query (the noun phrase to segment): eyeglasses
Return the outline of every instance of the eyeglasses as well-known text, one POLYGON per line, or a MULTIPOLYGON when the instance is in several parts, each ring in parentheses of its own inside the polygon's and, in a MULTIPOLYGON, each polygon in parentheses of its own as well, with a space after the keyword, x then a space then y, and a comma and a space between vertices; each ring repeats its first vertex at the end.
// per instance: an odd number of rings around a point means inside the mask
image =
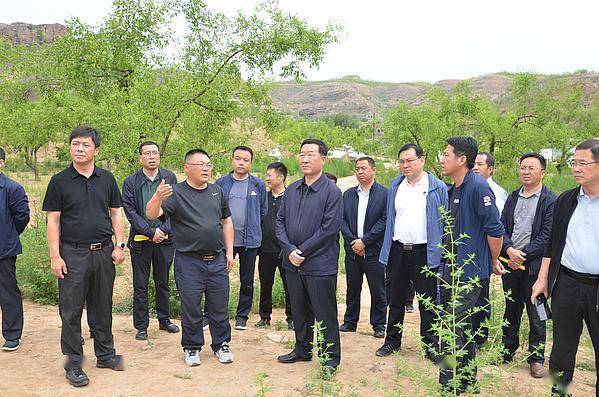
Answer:
POLYGON ((421 158, 421 156, 419 156, 414 158, 403 160, 398 160, 398 164, 401 166, 412 164, 415 161, 421 158))
POLYGON ((192 163, 186 162, 185 164, 193 166, 197 166, 201 168, 213 169, 213 164, 211 163, 192 163))
POLYGON ((158 151, 145 151, 141 153, 143 154, 141 155, 149 156, 151 155, 156 156, 160 154, 160 152, 158 151))
POLYGON ((592 161, 592 162, 573 160, 569 160, 568 163, 569 166, 573 168, 575 167, 580 168, 585 168, 591 165, 592 164, 599 163, 599 161, 592 161))

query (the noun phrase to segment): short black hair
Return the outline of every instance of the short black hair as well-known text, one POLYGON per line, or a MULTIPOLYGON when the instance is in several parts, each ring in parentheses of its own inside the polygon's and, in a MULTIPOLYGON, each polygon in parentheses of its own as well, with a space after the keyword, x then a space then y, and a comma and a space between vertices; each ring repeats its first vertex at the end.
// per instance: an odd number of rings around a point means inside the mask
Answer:
POLYGON ((197 154, 203 154, 209 157, 208 153, 204 150, 200 148, 195 148, 197 149, 193 149, 189 150, 185 155, 184 160, 186 163, 192 155, 197 154))
POLYGON ((311 138, 307 139, 306 139, 301 143, 300 147, 300 151, 304 145, 313 144, 317 145, 319 148, 319 153, 323 156, 327 156, 328 152, 328 147, 322 140, 311 138))
POLYGON ((367 161, 369 165, 373 168, 375 168, 375 161, 372 157, 366 156, 365 156, 358 158, 355 162, 355 164, 356 166, 359 161, 367 161))
POLYGON ((253 151, 250 147, 242 145, 239 145, 234 148, 232 152, 232 156, 234 155, 235 151, 240 150, 249 152, 251 156, 251 160, 253 160, 254 155, 253 151))
POLYGON ((272 162, 267 166, 267 170, 272 169, 274 170, 281 175, 286 179, 288 172, 288 170, 286 166, 281 162, 272 162))
POLYGON ((328 172, 325 172, 325 176, 329 179, 332 180, 336 185, 337 183, 337 177, 334 175, 328 172))
POLYGON ((6 154, 4 149, 0 147, 0 160, 6 160, 6 154))
POLYGON ((459 136, 453 137, 447 139, 447 144, 453 147, 454 154, 458 157, 465 156, 467 160, 467 167, 471 170, 474 166, 475 160, 478 153, 478 146, 477 142, 474 138, 465 136, 459 136))
POLYGON ((595 138, 592 138, 581 143, 574 149, 577 150, 590 150, 592 154, 592 157, 594 161, 599 161, 599 139, 595 138))
POLYGON ((487 167, 494 167, 495 165, 495 159, 493 155, 491 153, 482 151, 484 152, 478 152, 478 155, 481 155, 485 156, 485 160, 487 167))
POLYGON ((69 139, 69 143, 71 143, 73 139, 78 138, 90 137, 94 143, 96 148, 100 147, 101 140, 101 136, 99 131, 91 126, 85 125, 80 125, 72 130, 69 139))
POLYGON ((422 147, 419 145, 413 143, 410 143, 403 145, 400 149, 398 153, 398 159, 402 152, 412 149, 416 150, 415 151, 416 156, 421 157, 422 157, 424 153, 422 147))
POLYGON ((526 153, 521 156, 518 163, 522 163, 523 160, 529 158, 535 158, 539 160, 542 169, 545 170, 547 165, 547 161, 546 161, 545 157, 538 153, 530 152, 531 153, 526 153))
POLYGON ((142 151, 145 146, 149 146, 154 145, 158 148, 158 151, 160 151, 160 147, 159 146, 156 142, 150 141, 146 141, 144 142, 143 142, 139 145, 139 149, 138 149, 140 156, 142 153, 142 151))

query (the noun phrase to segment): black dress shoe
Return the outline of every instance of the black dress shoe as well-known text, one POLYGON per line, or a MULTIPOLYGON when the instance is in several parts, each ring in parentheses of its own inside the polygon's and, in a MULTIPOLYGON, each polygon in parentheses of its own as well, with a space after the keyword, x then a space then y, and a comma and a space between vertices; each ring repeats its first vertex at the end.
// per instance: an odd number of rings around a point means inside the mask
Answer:
POLYGON ((339 331, 342 332, 356 332, 357 327, 356 326, 352 326, 348 324, 344 323, 339 327, 339 331))
POLYGON ((96 366, 98 368, 109 368, 115 371, 123 371, 125 370, 124 359, 122 355, 114 355, 113 357, 107 360, 97 361, 96 366))
POLYGON ((174 324, 169 320, 165 320, 167 321, 160 322, 159 325, 159 329, 161 330, 165 330, 169 333, 178 333, 180 330, 178 326, 174 324))
POLYGON ((313 360, 311 355, 305 356, 300 356, 294 351, 291 352, 287 354, 283 355, 277 357, 277 361, 281 363, 294 363, 300 361, 309 361, 313 360))
POLYGON ((374 330, 374 332, 373 336, 376 338, 384 338, 385 336, 385 330, 383 329, 377 329, 379 330, 374 330))
POLYGON ((288 327, 287 325, 288 330, 294 331, 294 322, 292 321, 288 321, 288 327))
POLYGON ((142 330, 138 330, 135 337, 136 340, 146 340, 148 339, 147 330, 143 329, 142 330))
POLYGON ((65 376, 69 384, 74 387, 80 387, 85 386, 89 384, 89 379, 85 373, 81 368, 77 368, 71 369, 66 370, 65 376))
POLYGON ((400 351, 400 347, 394 347, 390 345, 386 344, 383 345, 383 346, 378 349, 377 350, 375 354, 379 357, 385 357, 400 351))

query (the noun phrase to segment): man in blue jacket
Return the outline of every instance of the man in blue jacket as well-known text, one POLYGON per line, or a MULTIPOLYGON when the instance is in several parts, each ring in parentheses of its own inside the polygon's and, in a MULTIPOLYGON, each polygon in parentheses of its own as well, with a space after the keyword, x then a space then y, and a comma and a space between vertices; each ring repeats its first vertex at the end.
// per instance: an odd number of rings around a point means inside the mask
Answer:
POLYGON ((151 220, 146 217, 146 207, 162 180, 169 185, 175 185, 177 181, 176 176, 170 171, 160 167, 160 152, 158 144, 151 141, 140 143, 139 154, 142 168, 125 179, 122 190, 123 204, 125 214, 131 226, 127 245, 130 249, 133 274, 134 291, 133 306, 133 322, 137 332, 135 338, 139 340, 147 340, 147 330, 149 323, 148 292, 148 284, 150 271, 152 267, 155 289, 156 311, 159 323, 159 329, 172 333, 179 333, 179 327, 170 321, 169 296, 169 275, 174 253, 170 224, 170 218, 163 222, 159 219, 151 220))
POLYGON ((0 305, 2 313, 2 334, 5 340, 1 350, 10 351, 16 350, 20 347, 23 327, 23 310, 21 293, 18 287, 16 277, 16 256, 22 253, 22 247, 19 236, 25 229, 30 219, 28 199, 22 186, 10 179, 2 172, 5 162, 6 155, 4 150, 0 147, 0 305))
MULTIPOLYGON (((405 309, 406 298, 410 293, 410 281, 421 298, 429 298, 435 301, 437 294, 437 277, 423 273, 425 267, 436 272, 440 265, 442 250, 439 246, 442 240, 443 228, 439 207, 447 207, 447 186, 433 175, 424 171, 425 157, 421 146, 413 144, 405 144, 400 150, 398 156, 402 175, 392 180, 387 202, 387 216, 384 240, 379 260, 386 265, 390 280, 390 305, 387 334, 384 344, 376 351, 376 355, 384 357, 400 350, 405 309)), ((432 361, 436 360, 438 348, 438 338, 431 328, 435 317, 432 309, 421 302, 419 309, 421 318, 420 333, 427 357, 432 361)))
POLYGON ((328 151, 326 144, 318 139, 307 139, 302 142, 299 156, 300 168, 305 177, 289 185, 282 200, 276 223, 276 233, 283 251, 283 265, 286 271, 287 281, 293 315, 296 341, 294 351, 278 357, 280 363, 294 363, 298 361, 310 361, 312 357, 312 347, 315 321, 320 323, 324 340, 318 351, 319 357, 325 360, 325 365, 329 373, 334 373, 340 363, 341 355, 336 296, 339 250, 338 236, 341 226, 343 214, 342 194, 339 188, 322 172, 328 151))
MULTIPOLYGON (((452 363, 447 360, 441 366, 439 380, 443 388, 455 389, 458 393, 477 389, 476 380, 477 369, 474 360, 476 356, 474 337, 481 333, 481 329, 472 329, 471 311, 479 299, 485 282, 489 280, 492 271, 501 274, 501 266, 497 264, 502 245, 504 230, 499 214, 494 202, 494 196, 486 180, 472 171, 478 150, 477 141, 470 137, 454 137, 447 140, 447 146, 440 159, 443 175, 450 177, 454 183, 449 192, 449 211, 453 220, 451 233, 445 235, 445 248, 455 254, 454 263, 445 254, 445 265, 443 269, 443 280, 450 280, 460 268, 462 272, 460 279, 463 285, 470 283, 470 288, 462 287, 457 296, 452 296, 451 290, 445 282, 441 291, 442 302, 447 308, 455 312, 455 318, 450 320, 462 325, 456 328, 456 346, 459 351, 465 349, 465 354, 457 357, 457 378, 453 379, 452 363), (456 245, 452 243, 463 234, 468 235, 456 245), (450 308, 451 302, 455 302, 457 306, 450 308), (472 333, 472 338, 467 337, 472 333)), ((442 349, 450 348, 442 340, 442 349)), ((442 352, 451 355, 449 351, 442 352)))
POLYGON ((544 376, 544 348, 546 337, 545 323, 540 319, 535 306, 530 299, 533 285, 537 278, 544 249, 551 232, 554 206, 557 196, 542 183, 546 167, 546 159, 538 153, 526 153, 520 159, 519 175, 522 186, 513 192, 507 199, 501 219, 505 229, 502 252, 504 257, 509 259, 508 265, 512 272, 502 276, 503 288, 506 294, 506 303, 504 316, 505 324, 503 328, 503 343, 506 351, 503 361, 510 362, 519 346, 519 338, 521 318, 525 305, 529 321, 529 355, 527 360, 530 366, 531 377, 540 378, 544 376))
POLYGON ((343 221, 341 229, 344 240, 346 278, 347 282, 346 301, 346 310, 343 323, 340 327, 340 332, 355 332, 359 318, 360 306, 360 298, 364 274, 366 275, 371 296, 370 321, 376 338, 383 338, 385 334, 386 308, 385 279, 385 268, 378 260, 385 230, 386 214, 387 188, 375 182, 375 161, 370 157, 363 157, 356 160, 355 165, 355 174, 359 182, 359 186, 346 190, 343 196, 343 221))
POLYGON ((238 146, 233 149, 232 161, 233 171, 214 182, 222 188, 228 200, 234 227, 234 255, 239 257, 240 290, 236 316, 235 329, 240 330, 247 330, 247 322, 252 305, 253 297, 253 288, 256 256, 262 241, 262 219, 267 215, 267 192, 265 183, 260 179, 250 174, 253 157, 253 152, 251 148, 246 146, 238 146))

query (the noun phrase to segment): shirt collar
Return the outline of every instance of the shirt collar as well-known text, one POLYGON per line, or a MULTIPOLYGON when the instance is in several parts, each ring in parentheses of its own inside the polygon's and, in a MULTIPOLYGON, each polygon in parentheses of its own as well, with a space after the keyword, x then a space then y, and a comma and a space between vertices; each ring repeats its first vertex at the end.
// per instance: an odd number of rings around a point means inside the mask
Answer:
MULTIPOLYGON (((82 175, 80 176, 85 177, 77 171, 74 166, 72 162, 69 168, 71 173, 71 178, 74 179, 79 176, 82 175)), ((94 163, 94 168, 92 173, 89 177, 94 176, 98 177, 99 175, 97 172, 97 168, 94 163)))
POLYGON ((357 193, 360 194, 365 195, 363 196, 368 196, 372 190, 374 186, 374 184, 366 191, 363 190, 361 185, 359 184, 356 189, 357 193))
POLYGON ((144 181, 152 182, 152 183, 156 181, 156 180, 160 180, 162 179, 161 176, 160 168, 158 168, 158 172, 154 180, 152 180, 143 172, 143 168, 141 171, 141 173, 144 179, 144 181))
POLYGON ((520 188, 519 192, 519 196, 526 198, 528 198, 534 196, 540 197, 542 189, 543 186, 541 185, 538 190, 534 192, 531 196, 526 197, 523 193, 524 191, 523 187, 520 188))
MULTIPOLYGON (((328 177, 326 176, 324 172, 323 172, 319 178, 313 183, 309 186, 310 189, 314 191, 318 191, 318 190, 322 185, 328 181, 328 177)), ((302 185, 306 185, 305 181, 305 177, 301 178, 302 183, 297 185, 297 189, 301 189, 302 185)))

